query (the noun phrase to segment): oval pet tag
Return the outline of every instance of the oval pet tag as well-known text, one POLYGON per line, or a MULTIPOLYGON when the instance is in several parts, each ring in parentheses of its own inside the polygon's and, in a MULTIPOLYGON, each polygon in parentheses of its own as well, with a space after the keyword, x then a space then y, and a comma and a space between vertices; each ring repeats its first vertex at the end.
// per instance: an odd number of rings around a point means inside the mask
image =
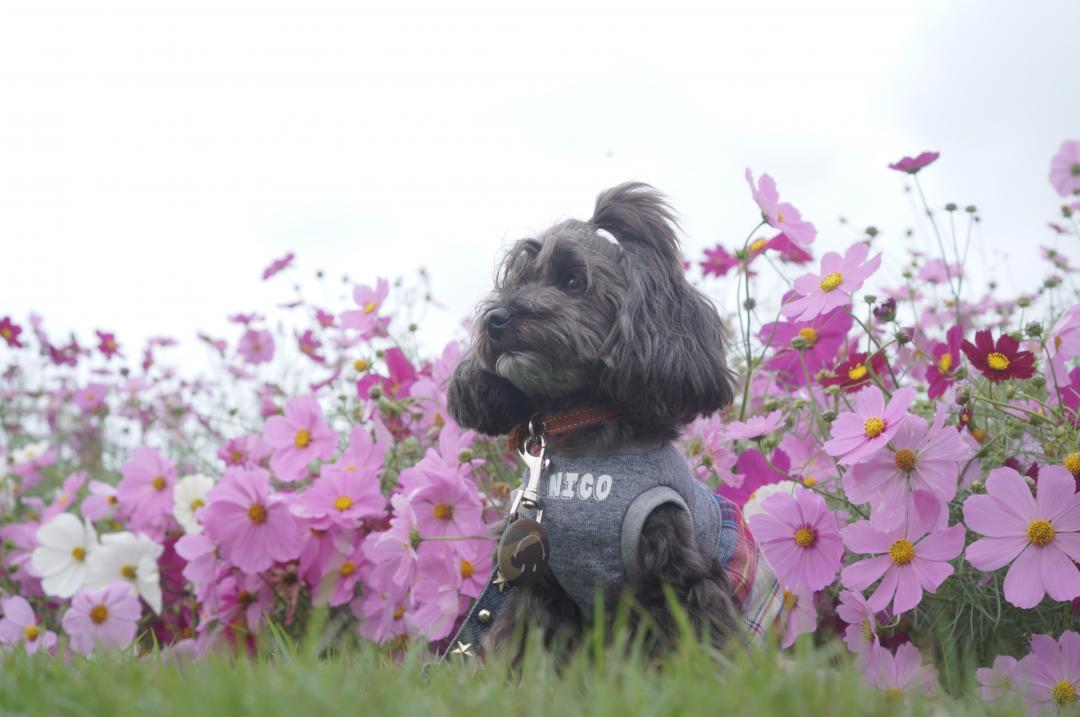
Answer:
POLYGON ((509 525, 503 533, 497 553, 499 570, 506 582, 517 587, 527 586, 535 583, 542 577, 547 567, 549 554, 549 544, 547 532, 542 524, 532 518, 520 517, 509 525))

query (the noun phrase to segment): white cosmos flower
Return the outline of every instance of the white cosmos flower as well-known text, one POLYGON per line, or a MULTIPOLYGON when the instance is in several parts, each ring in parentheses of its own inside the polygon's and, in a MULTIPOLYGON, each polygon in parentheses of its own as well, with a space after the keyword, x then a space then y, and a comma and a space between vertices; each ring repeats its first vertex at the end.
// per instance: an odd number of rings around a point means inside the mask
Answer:
POLYGON ((143 598, 155 613, 160 613, 162 602, 159 570, 157 560, 163 552, 163 547, 148 536, 125 531, 101 535, 101 544, 88 558, 89 572, 87 578, 87 587, 100 587, 116 580, 122 580, 130 584, 134 592, 143 598))
POLYGON ((36 535, 38 546, 31 554, 31 567, 35 574, 42 578, 42 588, 47 595, 64 598, 72 597, 85 583, 88 572, 88 559, 97 547, 97 537, 90 520, 82 521, 72 514, 64 512, 57 515, 38 529, 36 535))
POLYGON ((43 441, 27 445, 13 452, 11 455, 12 462, 16 465, 34 460, 42 456, 47 452, 49 445, 47 441, 43 441))
POLYGON ((204 506, 207 494, 215 485, 214 479, 200 474, 184 476, 176 484, 173 491, 174 495, 173 515, 187 534, 195 534, 202 533, 203 528, 194 514, 196 510, 204 506))

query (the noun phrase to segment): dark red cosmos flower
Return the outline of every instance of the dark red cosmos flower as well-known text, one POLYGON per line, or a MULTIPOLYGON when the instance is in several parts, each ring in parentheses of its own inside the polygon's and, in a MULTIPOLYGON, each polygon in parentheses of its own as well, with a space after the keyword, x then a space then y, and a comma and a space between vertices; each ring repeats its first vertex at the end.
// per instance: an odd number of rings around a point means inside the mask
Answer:
POLYGON ((990 330, 982 330, 975 333, 975 344, 965 341, 961 344, 961 348, 972 364, 989 380, 996 383, 1013 378, 1025 379, 1034 376, 1034 355, 1029 351, 1021 351, 1018 340, 1007 334, 1003 334, 994 342, 990 330))
POLYGON ((99 339, 98 349, 108 360, 115 356, 122 356, 114 333, 98 330, 95 331, 99 339))
POLYGON ((936 152, 924 152, 913 158, 909 157, 905 157, 895 163, 889 164, 889 168, 911 174, 915 174, 938 159, 941 153, 936 152))
POLYGON ((0 338, 3 338, 9 346, 16 348, 22 348, 23 344, 19 340, 19 335, 22 331, 22 328, 13 322, 10 317, 6 316, 0 319, 0 338))
POLYGON ((881 352, 876 352, 867 364, 867 353, 859 353, 851 354, 848 359, 837 366, 832 376, 828 376, 821 379, 822 385, 829 386, 835 385, 839 386, 846 392, 855 392, 870 384, 873 380, 871 373, 886 381, 888 377, 888 367, 885 357, 881 352))

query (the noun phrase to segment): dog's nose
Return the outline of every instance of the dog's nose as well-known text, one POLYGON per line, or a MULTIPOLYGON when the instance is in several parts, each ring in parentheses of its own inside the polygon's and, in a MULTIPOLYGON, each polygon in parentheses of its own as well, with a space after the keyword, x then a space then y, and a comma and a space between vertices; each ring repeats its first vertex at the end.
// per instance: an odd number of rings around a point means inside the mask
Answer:
POLYGON ((489 336, 494 339, 498 339, 511 321, 512 315, 510 311, 502 306, 489 311, 485 316, 485 323, 489 336))

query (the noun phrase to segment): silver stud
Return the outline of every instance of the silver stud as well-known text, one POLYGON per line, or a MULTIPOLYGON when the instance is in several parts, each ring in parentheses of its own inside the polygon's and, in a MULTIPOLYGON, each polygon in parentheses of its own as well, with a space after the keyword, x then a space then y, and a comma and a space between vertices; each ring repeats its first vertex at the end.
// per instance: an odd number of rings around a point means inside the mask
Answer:
POLYGON ((492 615, 490 611, 486 609, 481 609, 477 614, 477 620, 482 624, 486 624, 490 623, 492 619, 492 615))

